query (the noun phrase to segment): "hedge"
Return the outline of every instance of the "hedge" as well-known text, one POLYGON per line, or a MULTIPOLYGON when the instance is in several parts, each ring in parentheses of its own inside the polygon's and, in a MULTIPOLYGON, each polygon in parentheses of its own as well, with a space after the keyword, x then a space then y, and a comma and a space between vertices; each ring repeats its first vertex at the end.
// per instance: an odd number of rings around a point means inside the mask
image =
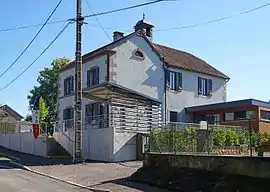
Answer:
MULTIPOLYGON (((164 130, 151 130, 150 137, 150 151, 155 152, 191 152, 196 151, 197 139, 197 133, 198 127, 190 127, 183 130, 176 129, 164 130)), ((234 128, 226 127, 224 128, 214 128, 210 131, 211 139, 209 143, 215 148, 219 148, 237 146, 241 145, 250 146, 250 139, 249 132, 245 130, 238 130, 234 128)), ((270 142, 270 133, 253 133, 251 137, 251 147, 255 147, 259 146, 261 142, 270 142)))

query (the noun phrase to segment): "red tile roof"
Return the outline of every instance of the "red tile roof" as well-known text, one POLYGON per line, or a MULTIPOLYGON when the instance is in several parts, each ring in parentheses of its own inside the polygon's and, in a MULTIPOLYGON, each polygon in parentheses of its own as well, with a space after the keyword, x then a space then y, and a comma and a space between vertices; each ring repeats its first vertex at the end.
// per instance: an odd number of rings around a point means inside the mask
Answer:
POLYGON ((210 65, 204 61, 193 55, 189 53, 178 50, 161 45, 153 43, 154 48, 158 51, 160 55, 164 57, 164 59, 168 66, 173 67, 180 68, 188 70, 218 77, 226 79, 230 78, 224 74, 210 65))

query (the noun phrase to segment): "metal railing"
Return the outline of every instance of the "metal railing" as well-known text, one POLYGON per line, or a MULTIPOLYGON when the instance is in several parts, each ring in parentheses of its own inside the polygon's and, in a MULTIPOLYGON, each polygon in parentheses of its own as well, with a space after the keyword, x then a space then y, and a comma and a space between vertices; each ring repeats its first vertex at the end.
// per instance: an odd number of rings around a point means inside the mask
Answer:
MULTIPOLYGON (((244 155, 242 156, 252 155, 252 153, 258 145, 261 136, 258 137, 257 133, 250 132, 250 128, 246 127, 223 125, 208 125, 188 123, 163 123, 161 128, 152 128, 150 132, 148 145, 147 150, 149 152, 182 154, 180 153, 191 154, 228 155, 244 155)), ((270 134, 269 137, 270 140, 270 134)))

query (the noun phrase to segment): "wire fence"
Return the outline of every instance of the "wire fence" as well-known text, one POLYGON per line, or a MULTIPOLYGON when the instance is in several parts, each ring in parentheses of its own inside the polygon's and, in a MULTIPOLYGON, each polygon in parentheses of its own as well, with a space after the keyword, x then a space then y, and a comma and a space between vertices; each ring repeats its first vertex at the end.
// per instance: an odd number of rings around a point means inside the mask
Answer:
POLYGON ((186 154, 195 154, 218 155, 232 155, 251 156, 257 152, 257 148, 261 147, 263 143, 266 143, 270 141, 270 133, 258 133, 252 132, 250 128, 248 127, 233 126, 215 125, 189 124, 185 123, 166 123, 160 128, 151 129, 148 141, 145 151, 148 152, 163 153, 186 154))

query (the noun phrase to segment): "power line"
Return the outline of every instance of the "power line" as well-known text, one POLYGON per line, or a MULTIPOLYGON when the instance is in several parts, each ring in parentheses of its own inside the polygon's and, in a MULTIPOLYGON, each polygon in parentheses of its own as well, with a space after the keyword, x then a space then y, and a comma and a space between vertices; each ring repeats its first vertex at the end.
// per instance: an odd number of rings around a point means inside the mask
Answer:
MULTIPOLYGON (((95 18, 100 27, 106 35, 110 41, 112 40, 108 34, 103 26, 99 20, 97 16, 95 16, 95 18)), ((91 6, 90 7, 90 2, 89 4, 88 0, 85 0, 86 3, 93 15, 95 15, 95 13, 91 6)))
POLYGON ((156 4, 156 3, 173 1, 179 1, 177 0, 154 0, 156 1, 152 1, 136 5, 130 6, 124 8, 114 9, 116 10, 107 11, 99 13, 88 15, 84 16, 84 18, 93 17, 103 15, 109 14, 122 11, 136 8, 146 6, 152 4, 156 4))
POLYGON ((270 3, 268 3, 263 5, 262 5, 245 11, 234 14, 227 16, 212 20, 211 20, 204 22, 196 24, 182 26, 178 27, 163 29, 157 29, 154 31, 164 31, 177 30, 181 29, 190 28, 196 27, 209 24, 225 20, 229 19, 245 14, 256 11, 263 8, 270 6, 270 3))
MULTIPOLYGON (((4 32, 19 30, 24 29, 33 28, 45 25, 43 24, 33 24, 35 25, 20 26, 21 27, 8 28, 0 30, 0 34, 2 32, 4 32)), ((55 24, 67 22, 69 20, 57 20, 59 21, 47 22, 47 25, 51 24, 55 24)))
POLYGON ((2 91, 8 87, 13 83, 20 77, 33 65, 34 65, 37 60, 48 50, 51 46, 60 36, 66 29, 69 25, 70 23, 71 22, 67 23, 64 27, 57 35, 50 43, 40 54, 31 64, 26 67, 28 68, 26 68, 18 75, 3 87, 0 90, 1 91, 2 91))
MULTIPOLYGON (((94 14, 83 16, 86 18, 88 18, 103 15, 114 13, 122 11, 136 8, 146 6, 151 4, 160 3, 158 2, 174 1, 178 1, 176 0, 154 0, 156 1, 152 1, 145 3, 139 4, 127 7, 117 9, 109 11, 102 12, 94 14)), ((44 24, 34 24, 36 25, 20 26, 21 27, 8 28, 0 30, 0 32, 4 32, 17 30, 31 28, 41 26, 44 24)), ((60 20, 46 23, 48 24, 46 25, 52 24, 56 24, 66 22, 70 20, 75 20, 75 18, 71 18, 73 19, 60 20)), ((113 28, 106 28, 109 29, 115 29, 113 28)), ((95 26, 97 25, 93 25, 91 26, 95 26)))
POLYGON ((49 16, 45 22, 34 37, 30 42, 25 48, 22 52, 14 61, 4 72, 0 74, 0 78, 10 70, 15 64, 23 55, 28 49, 35 40, 46 25, 55 12, 59 6, 61 4, 62 0, 60 0, 49 16))

